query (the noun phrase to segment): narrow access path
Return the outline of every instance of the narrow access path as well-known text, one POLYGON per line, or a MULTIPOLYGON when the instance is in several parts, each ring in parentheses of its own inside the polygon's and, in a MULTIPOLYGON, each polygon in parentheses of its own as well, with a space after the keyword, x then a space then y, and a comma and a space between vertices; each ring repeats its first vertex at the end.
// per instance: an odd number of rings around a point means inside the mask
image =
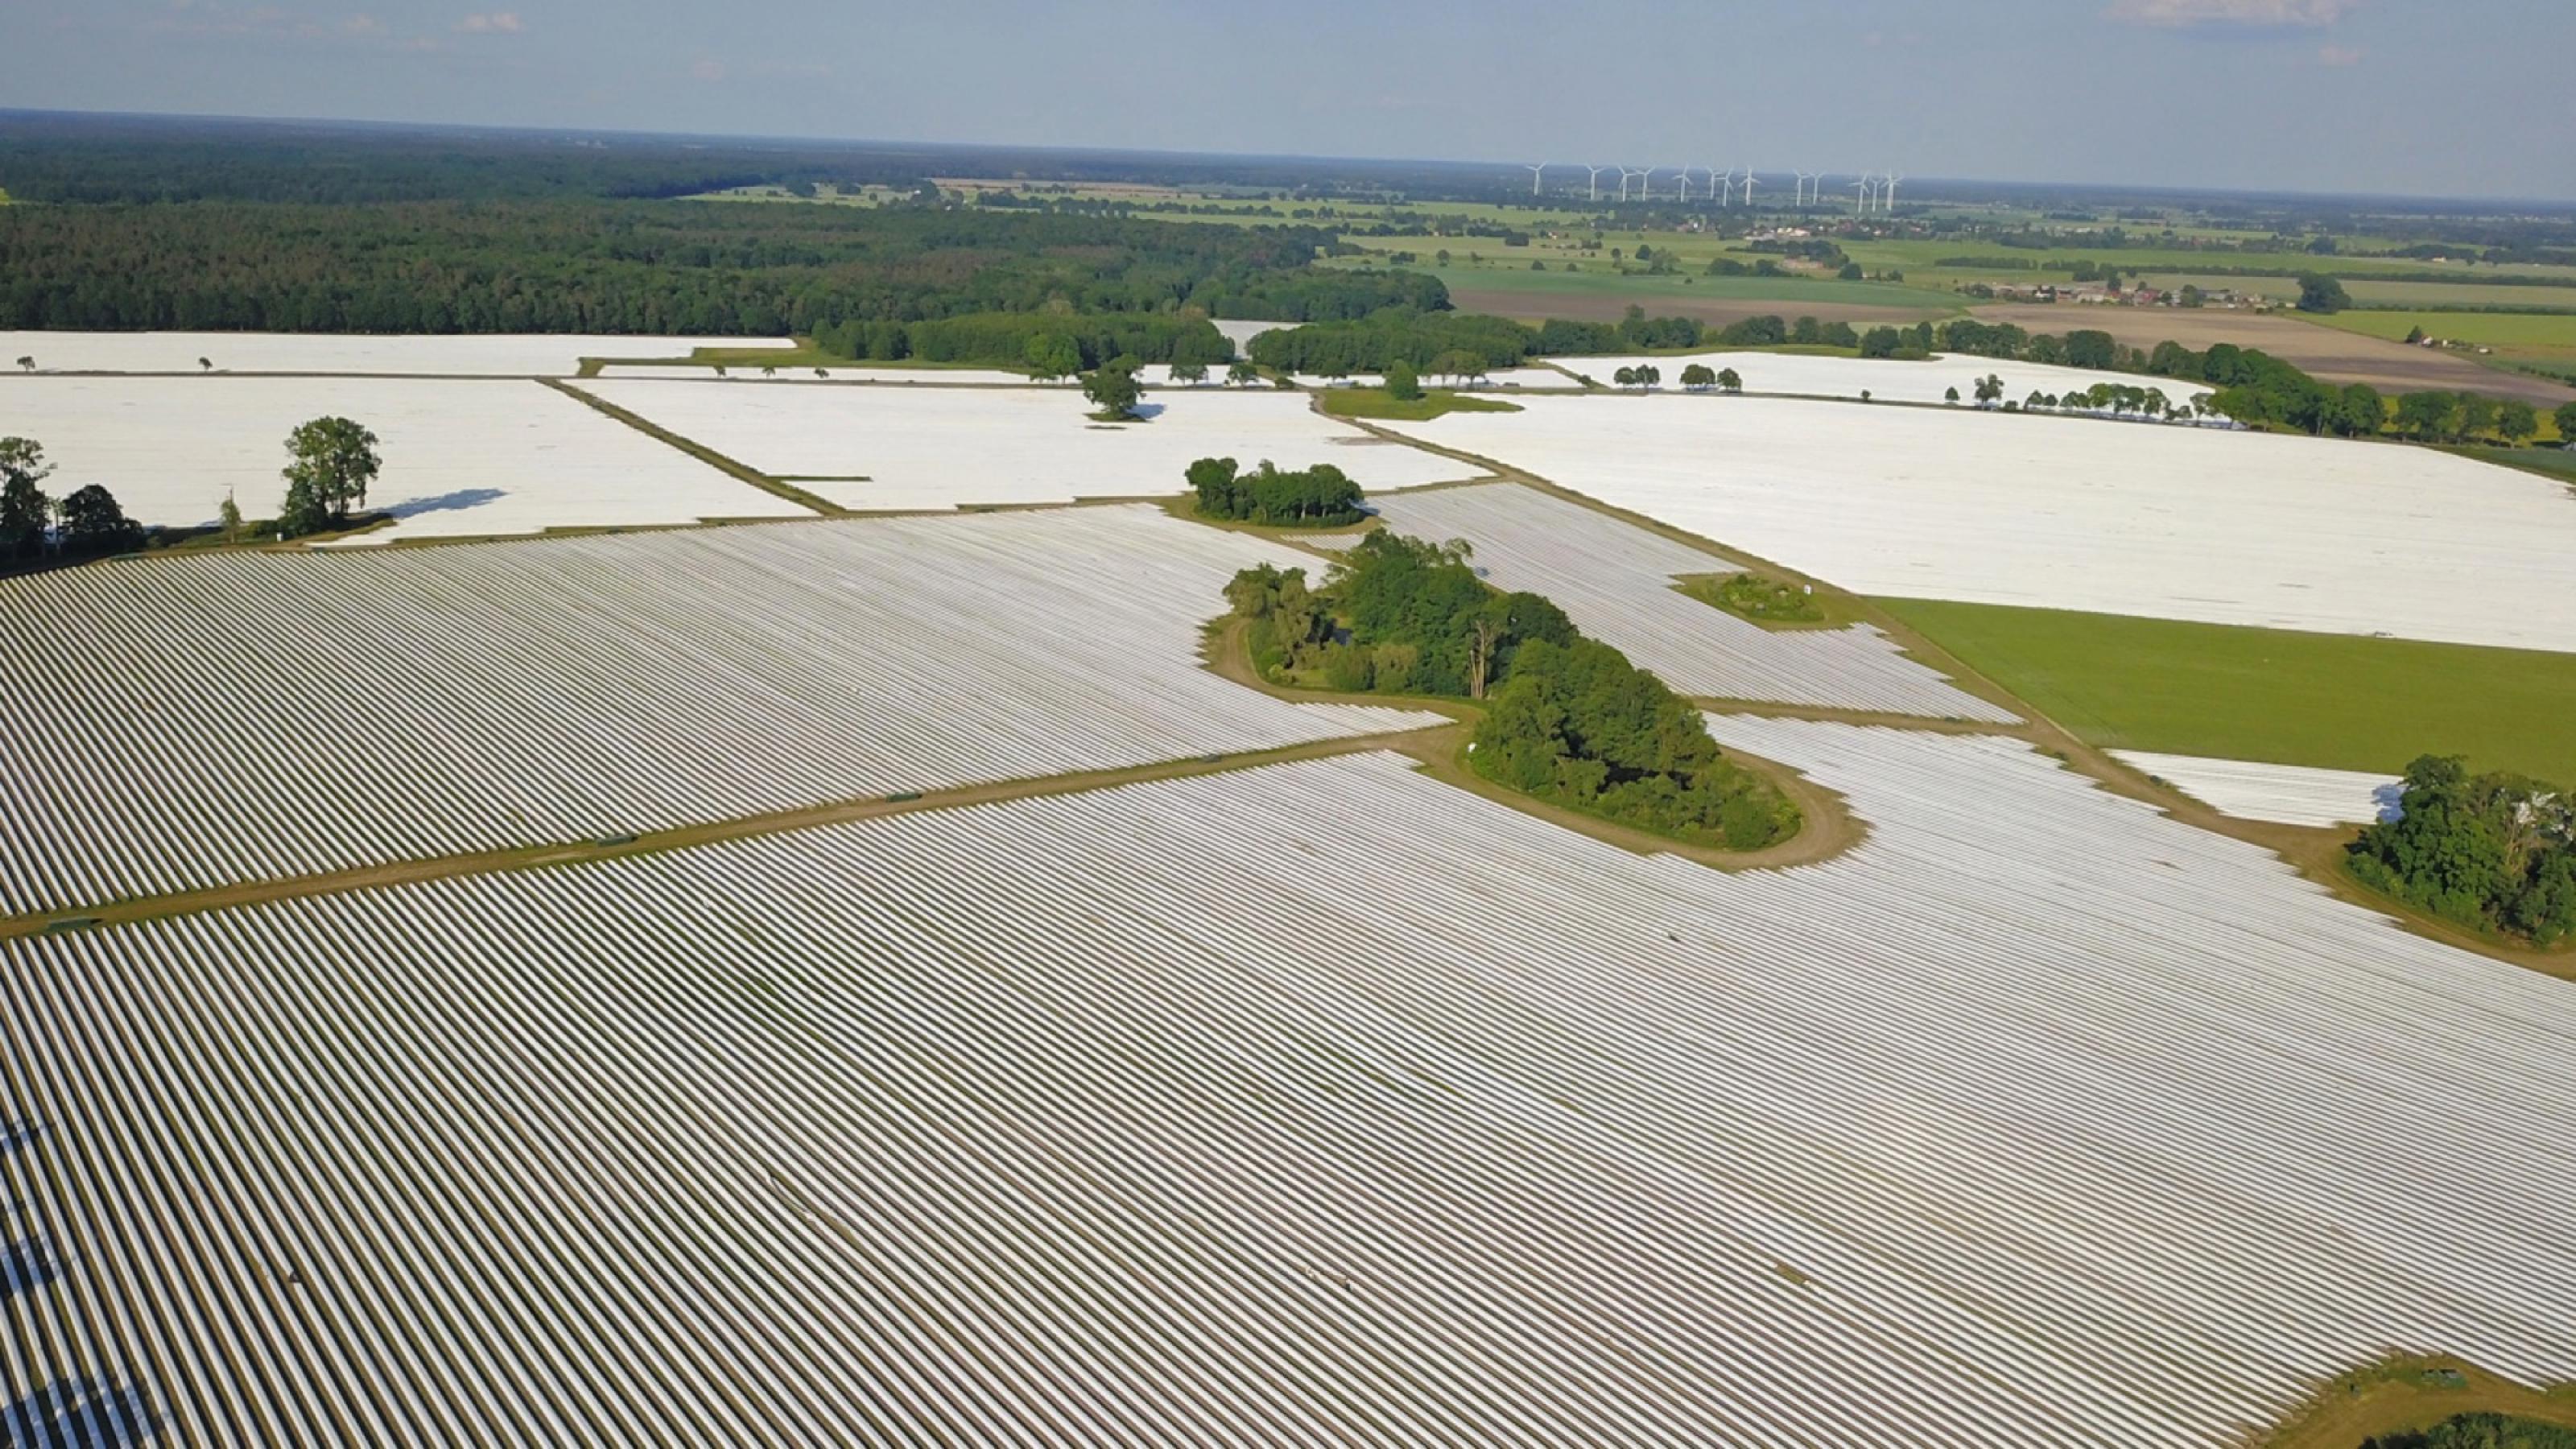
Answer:
POLYGON ((687 454, 754 487, 826 517, 844 516, 848 511, 828 500, 773 477, 683 436, 671 432, 630 411, 616 406, 561 379, 541 378, 538 382, 662 443, 687 454))
POLYGON ((925 792, 911 799, 872 796, 638 834, 615 843, 571 842, 417 860, 0 918, 0 939, 40 934, 50 929, 115 924, 468 875, 615 859, 834 824, 989 803, 1077 793, 1133 783, 1211 775, 1296 761, 1388 749, 1410 752, 1419 736, 1450 736, 1456 726, 1438 725, 1420 729, 1332 739, 1262 751, 1187 758, 1140 766, 1035 777, 925 792))

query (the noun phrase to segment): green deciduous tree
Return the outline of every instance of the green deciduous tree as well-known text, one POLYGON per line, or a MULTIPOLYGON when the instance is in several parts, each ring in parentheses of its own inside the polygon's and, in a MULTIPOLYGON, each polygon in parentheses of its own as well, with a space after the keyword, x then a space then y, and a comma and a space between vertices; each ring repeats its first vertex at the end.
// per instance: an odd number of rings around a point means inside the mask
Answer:
POLYGON ((352 508, 363 504, 381 468, 377 435, 352 420, 328 415, 298 426, 286 440, 291 462, 282 472, 289 489, 279 521, 282 531, 292 538, 347 525, 352 508))
POLYGON ((1082 384, 1085 397, 1094 405, 1096 416, 1104 420, 1126 420, 1131 418, 1142 397, 1141 388, 1132 370, 1112 364, 1083 375, 1082 384))
POLYGON ((104 487, 93 483, 73 492, 60 505, 61 545, 65 553, 78 557, 91 557, 140 547, 144 530, 126 516, 113 495, 104 487))
POLYGON ((1384 374, 1385 390, 1391 398, 1401 401, 1419 400, 1424 395, 1416 370, 1411 362, 1395 361, 1387 367, 1384 374))
POLYGON ((2539 430, 2539 418, 2536 408, 2528 402, 2516 398, 2500 402, 2495 426, 2499 436, 2509 443, 2517 446, 2536 436, 2539 430))
POLYGON ((1687 391, 1698 392, 1705 391, 1715 386, 1717 381, 1717 374, 1703 363, 1692 363, 1684 366, 1679 376, 1679 382, 1687 391))
POLYGON ((1715 380, 1717 385, 1722 391, 1732 394, 1742 392, 1743 382, 1739 373, 1730 367, 1718 371, 1715 380))
POLYGON ((2576 449, 2576 402, 2562 404, 2554 410, 2553 417, 2562 445, 2576 449))
POLYGON ((52 502, 40 486, 53 470, 44 458, 41 445, 26 437, 0 437, 0 562, 20 562, 38 557, 44 550, 52 502))
POLYGON ((2296 306, 2299 311, 2322 314, 2339 312, 2350 306, 2350 299, 2340 281, 2331 275, 2319 273, 2304 273, 2299 276, 2300 293, 2296 306))

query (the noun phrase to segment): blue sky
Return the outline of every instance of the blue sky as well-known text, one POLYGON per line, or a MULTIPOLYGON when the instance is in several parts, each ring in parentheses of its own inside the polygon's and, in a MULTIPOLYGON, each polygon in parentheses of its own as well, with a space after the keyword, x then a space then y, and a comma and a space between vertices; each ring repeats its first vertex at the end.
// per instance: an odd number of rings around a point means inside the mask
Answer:
POLYGON ((1576 0, 1303 0, 1296 5, 1110 0, 1052 4, 941 0, 0 0, 0 106, 1336 155, 1852 170, 1893 167, 1909 174, 2285 190, 2576 197, 2576 0, 1680 0, 1662 5, 1576 0))

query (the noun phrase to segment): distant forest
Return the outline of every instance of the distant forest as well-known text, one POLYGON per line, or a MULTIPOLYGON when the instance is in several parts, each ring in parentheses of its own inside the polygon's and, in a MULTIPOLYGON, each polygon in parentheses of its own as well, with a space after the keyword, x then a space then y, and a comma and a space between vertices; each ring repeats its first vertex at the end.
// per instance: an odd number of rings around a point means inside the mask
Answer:
POLYGON ((1101 217, 899 206, 881 209, 683 201, 670 198, 716 187, 816 173, 902 186, 920 177, 921 155, 647 144, 596 147, 538 138, 105 121, 86 124, 19 118, 0 124, 0 186, 19 204, 0 207, 0 328, 425 333, 565 332, 737 335, 872 335, 883 353, 889 328, 981 313, 1123 315, 1200 311, 1218 317, 1300 322, 1357 319, 1389 306, 1447 309, 1446 291, 1430 276, 1315 269, 1334 234, 1305 225, 1248 229, 1101 217))

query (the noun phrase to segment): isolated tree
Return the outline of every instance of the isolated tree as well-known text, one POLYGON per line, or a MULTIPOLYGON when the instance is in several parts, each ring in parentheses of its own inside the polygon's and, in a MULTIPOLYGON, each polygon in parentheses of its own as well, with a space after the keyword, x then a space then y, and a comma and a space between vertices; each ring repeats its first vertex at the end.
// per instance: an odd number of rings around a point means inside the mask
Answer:
POLYGON ((1176 361, 1169 366, 1169 375, 1173 381, 1193 385, 1204 382, 1208 371, 1204 363, 1193 361, 1182 362, 1176 361))
POLYGON ((1658 367, 1651 365, 1645 365, 1637 369, 1638 382, 1644 389, 1651 390, 1662 382, 1662 375, 1658 367))
POLYGON ((719 363, 712 366, 713 375, 718 379, 724 379, 728 377, 728 368, 723 364, 719 363))
POLYGON ((761 369, 761 374, 764 379, 775 378, 777 374, 776 366, 764 364, 761 369))
POLYGON ((2350 305, 2350 299, 2340 281, 2329 275, 2318 273, 2304 273, 2299 276, 2300 294, 2296 306, 2299 311, 2322 314, 2339 312, 2350 305))
POLYGON ((1085 397, 1095 406, 1095 416, 1107 422, 1131 419, 1141 399, 1141 388, 1133 372, 1118 366, 1105 366, 1083 375, 1082 384, 1085 397))
POLYGON ((1961 395, 1955 385, 1945 389, 1944 395, 1946 403, 1954 405, 1961 400, 1961 395))
POLYGON ((1390 397, 1399 401, 1420 400, 1424 396, 1415 367, 1408 362, 1398 360, 1390 364, 1385 371, 1385 390, 1390 397))
POLYGON ((1228 368, 1226 379, 1227 385, 1253 385, 1259 381, 1260 373, 1258 366, 1247 359, 1234 361, 1228 368))
POLYGON ((126 516, 112 494, 102 486, 93 483, 71 493, 60 505, 61 545, 65 553, 80 557, 89 557, 132 549, 142 544, 143 530, 126 516))
POLYGON ((1693 392, 1703 392, 1714 386, 1717 381, 1715 371, 1700 363, 1690 363, 1682 369, 1679 379, 1681 385, 1687 390, 1693 392))
POLYGON ((52 503, 39 485, 53 470, 44 458, 41 444, 23 437, 0 438, 0 562, 13 562, 38 557, 44 548, 52 503))
POLYGON ((233 494, 229 491, 219 507, 218 522, 227 546, 237 544, 244 525, 242 513, 233 494))
MULTIPOLYGON (((1990 374, 1974 380, 1973 389, 1974 399, 1982 407, 2001 400, 2005 387, 1998 376, 1990 374)), ((1956 401, 1956 393, 1952 392, 1952 400, 1956 401)))
POLYGON ((1723 391, 1730 394, 1736 394, 1742 392, 1743 382, 1737 371, 1731 367, 1719 370, 1715 380, 1718 387, 1723 391))
POLYGON ((1614 384, 1621 388, 1637 386, 1639 369, 1631 366, 1622 366, 1614 370, 1613 375, 1614 384))
POLYGON ((198 360, 201 370, 201 372, 210 373, 212 369, 211 359, 201 356, 198 360))
POLYGON ((15 360, 24 372, 32 373, 35 369, 35 362, 32 356, 21 356, 15 360))
POLYGON ((821 367, 815 367, 814 372, 818 380, 828 380, 830 375, 826 369, 821 367))
POLYGON ((2023 401, 2023 410, 2028 411, 2036 411, 2052 405, 2050 399, 2042 392, 2035 390, 2023 401))
POLYGON ((300 536, 346 525, 352 507, 362 505, 381 467, 376 434, 347 418, 325 416, 298 426, 286 441, 291 463, 282 471, 289 488, 279 522, 287 536, 300 536))

